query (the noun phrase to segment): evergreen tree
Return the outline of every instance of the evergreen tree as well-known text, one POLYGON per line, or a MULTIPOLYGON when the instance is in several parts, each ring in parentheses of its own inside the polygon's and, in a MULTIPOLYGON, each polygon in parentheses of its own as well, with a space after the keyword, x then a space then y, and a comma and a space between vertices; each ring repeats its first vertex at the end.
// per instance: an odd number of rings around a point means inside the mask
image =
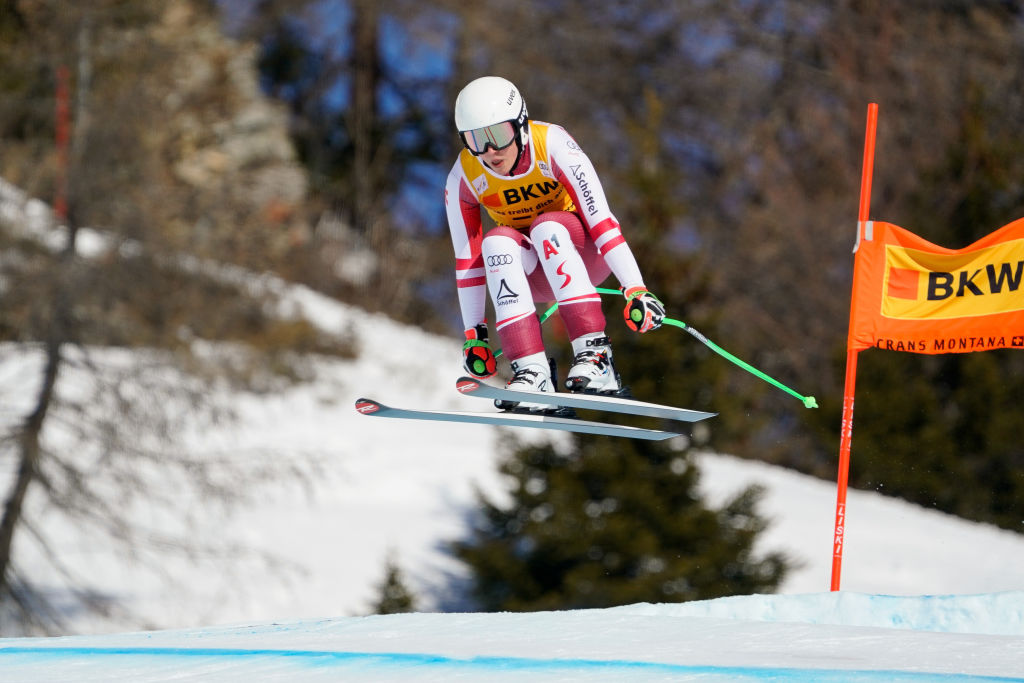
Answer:
POLYGON ((417 609, 415 597, 411 590, 406 586, 403 574, 395 559, 389 555, 385 563, 385 576, 383 580, 378 586, 378 596, 373 605, 373 614, 393 614, 413 612, 417 609))
POLYGON ((761 492, 757 487, 747 488, 719 509, 704 507, 697 493, 699 472, 686 455, 659 443, 580 436, 573 451, 563 454, 550 445, 526 447, 510 456, 500 470, 512 478, 511 504, 506 507, 482 498, 481 520, 469 540, 453 543, 454 553, 473 570, 473 595, 480 609, 517 611, 604 607, 641 602, 677 602, 775 590, 791 565, 785 555, 775 552, 756 558, 751 547, 766 524, 755 511, 761 492))

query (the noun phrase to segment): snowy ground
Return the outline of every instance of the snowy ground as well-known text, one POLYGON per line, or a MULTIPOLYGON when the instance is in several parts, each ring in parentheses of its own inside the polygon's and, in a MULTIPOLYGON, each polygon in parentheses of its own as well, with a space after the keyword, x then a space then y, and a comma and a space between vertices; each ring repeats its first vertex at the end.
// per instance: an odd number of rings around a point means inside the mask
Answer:
POLYGON ((234 627, 50 639, 0 639, 0 676, 5 682, 170 681, 252 682, 257 681, 559 681, 796 681, 801 682, 1024 681, 1024 592, 952 598, 889 598, 841 592, 801 596, 753 596, 677 605, 636 605, 610 609, 520 614, 415 614, 286 622, 274 621, 234 627))
MULTIPOLYGON (((70 632, 83 635, 52 639, 0 639, 0 681, 321 680, 718 680, 874 681, 1024 680, 1024 535, 968 522, 868 492, 850 492, 842 593, 828 593, 835 486, 790 471, 712 453, 699 457, 704 490, 713 503, 753 482, 768 488, 761 511, 774 520, 759 549, 785 551, 802 563, 778 594, 677 605, 635 605, 617 609, 535 614, 422 614, 364 618, 388 554, 392 552, 427 612, 439 606, 439 590, 459 569, 439 546, 461 536, 477 488, 494 497, 504 490, 493 465, 510 438, 548 438, 543 432, 385 420, 356 414, 352 402, 363 395, 398 405, 423 404, 442 409, 483 409, 480 400, 458 395, 452 384, 459 371, 458 344, 326 300, 300 288, 288 291, 290 305, 333 333, 352 333, 366 353, 354 361, 324 360, 315 367, 316 381, 273 394, 223 396, 239 411, 238 423, 184 435, 186 446, 244 454, 257 447, 303 463, 313 453, 321 468, 309 490, 291 484, 261 490, 255 503, 225 518, 219 509, 205 512, 202 500, 190 501, 188 512, 199 517, 195 538, 211 545, 227 539, 276 556, 277 565, 241 559, 227 569, 208 558, 169 556, 156 571, 136 559, 110 552, 44 518, 43 529, 96 590, 125 602, 138 619, 71 616, 70 632), (417 353, 404 356, 374 354, 397 339, 417 353)), ((0 348, 0 431, 23 415, 34 396, 39 357, 0 348)), ((59 593, 63 584, 24 547, 29 573, 59 593)), ((0 463, 0 491, 8 491, 11 463, 0 463)), ((82 379, 70 371, 60 379, 69 391, 82 379)), ((96 354, 121 363, 114 351, 96 354)))
MULTIPOLYGON (((189 435, 205 448, 262 446, 289 454, 314 451, 325 455, 327 466, 311 491, 288 486, 266 492, 259 503, 225 520, 214 516, 196 532, 207 540, 224 536, 277 554, 286 564, 272 569, 260 563, 241 563, 225 574, 203 560, 168 559, 172 581, 155 580, 150 570, 68 538, 68 550, 99 589, 118 596, 157 630, 109 635, 126 627, 114 621, 73 620, 72 638, 0 640, 0 681, 200 680, 211 681, 330 680, 390 681, 505 680, 675 680, 914 681, 1024 680, 1024 537, 866 492, 851 491, 842 593, 828 593, 835 485, 778 468, 711 453, 699 457, 704 490, 712 503, 755 481, 769 490, 762 511, 775 521, 760 543, 763 550, 783 549, 803 563, 775 596, 754 596, 680 605, 636 605, 617 609, 535 614, 428 614, 362 618, 382 575, 385 555, 392 551, 428 611, 436 606, 431 595, 457 568, 438 545, 461 535, 476 487, 500 497, 503 485, 494 471, 495 454, 513 433, 487 427, 410 423, 357 415, 354 399, 367 394, 395 404, 426 403, 445 409, 480 409, 479 400, 459 395, 450 384, 458 371, 458 344, 301 293, 310 314, 330 329, 351 330, 369 350, 398 335, 421 351, 415 359, 323 361, 314 383, 277 394, 236 396, 241 421, 220 431, 189 435)), ((9 419, 32 393, 21 378, 32 377, 33 358, 3 353, 0 373, 4 411, 9 419)), ((528 430, 517 437, 546 438, 543 432, 528 430)))
MULTIPOLYGON (((500 499, 504 488, 495 467, 499 452, 513 438, 549 438, 547 432, 383 419, 359 415, 352 406, 364 394, 398 405, 421 404, 446 409, 484 409, 485 402, 458 394, 452 385, 460 367, 457 342, 400 326, 380 316, 370 316, 300 290, 295 294, 305 312, 328 329, 352 332, 365 350, 379 348, 395 337, 419 350, 414 359, 366 353, 354 361, 326 360, 317 365, 315 382, 276 393, 227 395, 238 412, 238 422, 185 437, 200 451, 232 450, 241 458, 257 447, 303 463, 303 454, 315 454, 320 469, 309 488, 287 485, 260 489, 253 504, 225 517, 219 508, 206 510, 201 499, 181 506, 200 522, 191 534, 204 543, 239 542, 279 559, 274 566, 247 558, 226 569, 210 560, 173 556, 161 561, 159 574, 143 563, 97 548, 90 539, 52 528, 67 557, 102 592, 124 601, 140 621, 72 619, 72 633, 93 633, 137 627, 172 628, 263 620, 348 616, 368 613, 389 552, 399 564, 425 610, 438 609, 449 576, 462 572, 439 545, 462 537, 477 488, 500 499)), ((853 592, 895 595, 973 594, 1024 590, 1024 535, 966 521, 869 492, 850 491, 842 588, 853 592)), ((702 487, 713 504, 754 482, 768 488, 761 511, 774 522, 759 543, 761 551, 783 549, 801 564, 783 583, 781 593, 798 594, 829 590, 836 485, 776 467, 708 453, 696 459, 703 473, 702 487)), ((30 403, 37 359, 8 352, 0 352, 0 419, 11 420, 30 403)), ((70 370, 62 379, 70 386, 80 380, 70 370)), ((0 485, 6 490, 7 473, 0 467, 0 485)), ((52 577, 54 591, 60 591, 60 578, 52 577)), ((42 565, 34 575, 50 578, 42 565)))

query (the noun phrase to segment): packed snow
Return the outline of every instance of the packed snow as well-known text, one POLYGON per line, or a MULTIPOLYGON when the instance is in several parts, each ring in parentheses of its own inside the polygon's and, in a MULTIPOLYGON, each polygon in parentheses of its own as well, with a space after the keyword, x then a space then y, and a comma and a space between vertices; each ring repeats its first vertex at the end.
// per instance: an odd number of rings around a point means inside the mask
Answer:
MULTIPOLYGON (((264 485, 243 507, 229 511, 183 495, 179 512, 196 522, 190 530, 197 542, 252 550, 225 564, 222 559, 169 552, 156 563, 100 547, 36 507, 40 527, 96 593, 120 601, 127 610, 106 616, 67 614, 69 637, 0 639, 0 681, 247 681, 650 680, 937 681, 1024 680, 1024 535, 959 519, 871 492, 850 491, 841 592, 828 592, 836 485, 765 464, 707 452, 696 458, 709 504, 719 503, 748 484, 759 483, 768 491, 759 510, 773 521, 758 543, 758 551, 783 550, 800 564, 775 595, 747 596, 683 604, 642 604, 609 609, 523 614, 440 613, 453 599, 445 591, 466 571, 444 552, 444 543, 462 537, 478 491, 501 500, 505 485, 494 466, 512 441, 566 438, 537 430, 397 421, 358 415, 353 401, 365 395, 388 403, 456 410, 485 410, 486 405, 453 389, 461 359, 457 343, 330 300, 267 277, 258 284, 284 294, 284 315, 305 315, 329 332, 351 336, 362 351, 356 359, 318 359, 307 382, 260 394, 218 389, 216 398, 234 407, 236 420, 183 433, 181 446, 202 452, 269 453, 308 469, 309 484, 264 485), (389 555, 397 562, 419 601, 415 615, 366 616, 389 555), (397 344, 416 353, 377 353, 397 344)), ((15 425, 34 400, 41 360, 39 351, 0 347, 0 431, 15 425)), ((32 577, 59 598, 67 584, 43 562, 24 533, 17 548, 32 577)), ((98 366, 133 362, 120 351, 95 349, 90 354, 98 366)), ((61 377, 61 391, 74 392, 89 375, 69 367, 61 377)), ((12 463, 0 463, 0 491, 9 489, 12 463)))
POLYGON ((641 604, 608 609, 531 613, 432 613, 290 621, 265 621, 228 627, 43 639, 0 639, 0 677, 7 682, 161 681, 182 680, 251 683, 258 681, 701 681, 705 682, 746 681, 1024 681, 1024 592, 978 596, 897 598, 840 592, 797 596, 751 596, 681 604, 641 604))

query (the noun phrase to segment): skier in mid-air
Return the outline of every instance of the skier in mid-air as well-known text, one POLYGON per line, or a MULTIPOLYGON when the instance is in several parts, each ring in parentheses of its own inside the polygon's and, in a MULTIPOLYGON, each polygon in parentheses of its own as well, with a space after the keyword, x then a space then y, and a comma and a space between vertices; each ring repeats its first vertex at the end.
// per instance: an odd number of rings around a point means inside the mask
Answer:
MULTIPOLYGON (((526 104, 517 87, 505 78, 489 76, 473 80, 459 93, 455 105, 455 123, 465 147, 448 175, 445 193, 446 211, 456 258, 456 281, 466 340, 463 348, 465 369, 476 378, 488 378, 496 374, 496 359, 489 345, 484 294, 489 290, 495 313, 495 327, 514 374, 506 386, 512 390, 554 392, 554 388, 534 302, 557 301, 575 356, 565 386, 572 392, 611 394, 621 389, 596 287, 613 272, 627 301, 623 316, 628 327, 643 334, 660 326, 666 313, 661 302, 647 290, 635 259, 609 206, 599 179, 589 158, 562 126, 529 119, 526 104), (494 219, 495 227, 483 235, 481 207, 494 219)), ((541 404, 521 403, 501 407, 540 412, 550 407, 541 404)))

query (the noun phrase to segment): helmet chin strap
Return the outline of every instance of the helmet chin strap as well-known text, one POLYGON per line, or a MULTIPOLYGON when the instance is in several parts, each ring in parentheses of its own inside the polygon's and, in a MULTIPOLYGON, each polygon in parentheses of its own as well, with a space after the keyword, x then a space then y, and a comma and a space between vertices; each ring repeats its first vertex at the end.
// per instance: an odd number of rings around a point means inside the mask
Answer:
POLYGON ((524 131, 525 127, 528 131, 529 122, 527 119, 517 132, 516 139, 516 143, 518 151, 517 155, 510 169, 510 175, 517 167, 525 151, 526 141, 528 138, 528 133, 524 131))
POLYGON ((517 137, 516 143, 518 151, 517 155, 510 169, 510 175, 514 172, 520 161, 525 150, 525 145, 522 140, 517 137))

